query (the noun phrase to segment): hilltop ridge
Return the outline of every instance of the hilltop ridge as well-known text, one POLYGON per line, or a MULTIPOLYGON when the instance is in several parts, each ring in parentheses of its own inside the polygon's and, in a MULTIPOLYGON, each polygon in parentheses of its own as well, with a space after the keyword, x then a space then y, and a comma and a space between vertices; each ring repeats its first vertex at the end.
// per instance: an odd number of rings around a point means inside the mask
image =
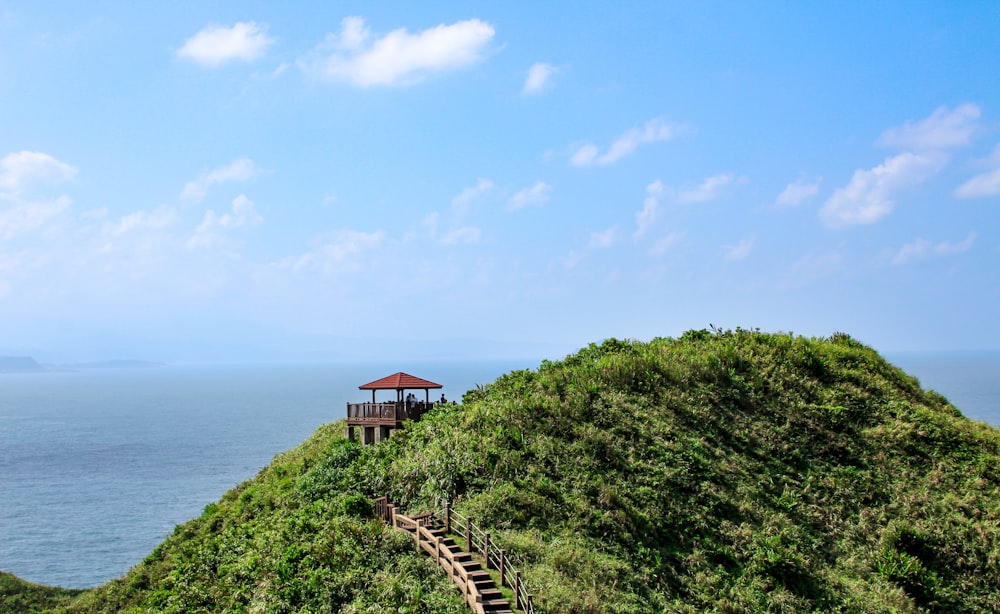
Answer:
POLYGON ((514 371, 466 394, 461 405, 439 407, 386 442, 366 447, 344 440, 342 423, 329 424, 183 526, 123 578, 44 608, 60 612, 220 611, 359 612, 377 606, 420 612, 464 612, 461 598, 427 559, 372 518, 371 498, 385 493, 413 513, 448 502, 493 530, 494 540, 511 553, 543 612, 854 611, 1000 611, 1000 431, 968 420, 941 395, 922 390, 918 382, 846 334, 817 339, 750 331, 700 331, 644 342, 611 339, 532 370, 514 371))

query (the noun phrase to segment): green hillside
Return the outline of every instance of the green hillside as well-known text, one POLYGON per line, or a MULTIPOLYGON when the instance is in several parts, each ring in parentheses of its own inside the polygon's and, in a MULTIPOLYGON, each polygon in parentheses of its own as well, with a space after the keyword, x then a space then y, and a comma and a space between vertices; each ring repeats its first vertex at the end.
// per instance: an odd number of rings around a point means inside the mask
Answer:
POLYGON ((371 519, 370 497, 385 493, 414 513, 447 501, 492 530, 500 545, 512 551, 541 612, 782 611, 1000 611, 1000 430, 964 419, 948 402, 846 335, 815 339, 739 330, 688 332, 679 339, 659 339, 646 343, 610 340, 534 370, 513 372, 464 396, 463 404, 436 410, 389 441, 365 448, 343 440, 341 423, 329 425, 183 526, 125 577, 76 597, 61 612, 165 611, 286 612, 465 612, 457 591, 410 543, 371 519))

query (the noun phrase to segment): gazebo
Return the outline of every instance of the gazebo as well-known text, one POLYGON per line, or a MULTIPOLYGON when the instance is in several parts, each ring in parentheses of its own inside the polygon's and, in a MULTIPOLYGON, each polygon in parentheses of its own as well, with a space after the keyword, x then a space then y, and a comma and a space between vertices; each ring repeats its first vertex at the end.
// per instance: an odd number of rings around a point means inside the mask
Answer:
POLYGON ((372 390, 372 402, 354 403, 347 402, 347 418, 346 435, 349 440, 354 440, 354 427, 362 427, 362 441, 365 445, 386 439, 397 429, 402 428, 404 420, 418 420, 425 411, 434 405, 429 396, 429 389, 442 389, 442 385, 401 372, 393 374, 360 386, 359 390, 372 390), (376 393, 380 390, 396 390, 396 401, 376 402, 376 393), (412 398, 406 398, 406 391, 422 390, 426 393, 424 400, 418 401, 412 398))

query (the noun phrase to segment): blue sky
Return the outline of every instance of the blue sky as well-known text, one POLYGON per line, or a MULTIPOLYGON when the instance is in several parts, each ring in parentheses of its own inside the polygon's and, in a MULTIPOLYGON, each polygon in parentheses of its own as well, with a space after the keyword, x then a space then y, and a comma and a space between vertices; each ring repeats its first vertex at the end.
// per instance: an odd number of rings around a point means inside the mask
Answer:
POLYGON ((85 3, 0 2, 0 353, 31 353, 56 362, 130 356, 174 361, 351 359, 369 357, 556 358, 596 340, 677 336, 689 328, 738 326, 819 336, 844 331, 882 351, 1000 349, 1000 79, 1000 8, 995 2, 773 3, 408 3, 85 3))

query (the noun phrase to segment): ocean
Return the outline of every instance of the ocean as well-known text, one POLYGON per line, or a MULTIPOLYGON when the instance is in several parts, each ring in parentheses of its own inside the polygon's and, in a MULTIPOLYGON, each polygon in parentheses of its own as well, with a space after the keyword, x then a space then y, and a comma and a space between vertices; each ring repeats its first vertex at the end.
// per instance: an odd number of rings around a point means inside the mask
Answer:
MULTIPOLYGON (((204 506, 219 499, 224 492, 254 475, 278 453, 295 447, 319 426, 345 416, 345 403, 371 399, 357 386, 401 370, 442 384, 449 399, 458 400, 464 392, 514 369, 538 367, 536 363, 506 361, 393 365, 305 365, 107 369, 0 375, 0 569, 32 582, 74 588, 91 587, 120 576, 140 561, 179 524, 200 515, 204 506)), ((922 385, 944 394, 969 418, 1000 426, 1000 354, 890 354, 887 359, 920 379, 922 385)), ((435 400, 443 391, 432 391, 435 400)))
MULTIPOLYGON (((490 382, 513 369, 538 366, 513 362, 467 362, 394 365, 305 365, 105 369, 0 375, 0 569, 32 582, 71 588, 92 587, 120 576, 150 553, 177 525, 200 515, 208 504, 267 465, 275 455, 298 445, 320 426, 346 416, 345 403, 371 400, 371 393, 357 387, 400 370, 442 384, 444 389, 431 392, 431 399, 459 400, 465 391, 490 382)), ((378 400, 390 400, 395 392, 378 392, 378 400)))

